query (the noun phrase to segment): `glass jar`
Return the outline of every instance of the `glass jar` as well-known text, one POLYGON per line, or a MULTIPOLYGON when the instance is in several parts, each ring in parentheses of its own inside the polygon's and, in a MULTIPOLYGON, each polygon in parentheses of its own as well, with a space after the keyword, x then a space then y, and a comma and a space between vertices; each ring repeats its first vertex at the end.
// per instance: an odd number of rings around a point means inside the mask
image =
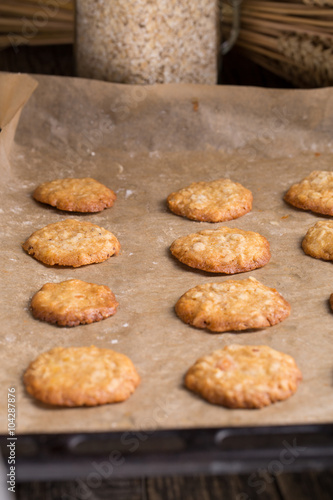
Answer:
POLYGON ((76 0, 76 60, 78 76, 132 84, 172 83, 176 82, 210 84, 217 84, 219 47, 220 43, 218 0, 76 0))

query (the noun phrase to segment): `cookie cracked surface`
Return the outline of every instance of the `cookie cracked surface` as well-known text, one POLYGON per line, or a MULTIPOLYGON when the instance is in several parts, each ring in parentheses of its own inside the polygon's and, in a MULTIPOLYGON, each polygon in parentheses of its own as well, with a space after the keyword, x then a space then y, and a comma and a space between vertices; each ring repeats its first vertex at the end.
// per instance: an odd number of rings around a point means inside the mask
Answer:
POLYGON ((33 297, 31 301, 31 308, 33 316, 37 319, 62 326, 76 326, 80 324, 88 324, 102 320, 115 314, 118 306, 115 296, 108 286, 89 283, 77 279, 73 279, 58 283, 46 283, 33 297))
POLYGON ((208 283, 194 287, 185 293, 176 303, 175 310, 179 318, 186 323, 199 328, 204 328, 214 332, 239 331, 255 328, 265 328, 276 324, 284 320, 290 313, 290 304, 274 289, 268 287, 251 277, 244 280, 230 280, 219 283, 208 283))
POLYGON ((43 183, 36 188, 33 194, 34 199, 38 201, 55 207, 61 210, 67 211, 86 212, 98 212, 112 206, 116 199, 116 194, 104 185, 92 178, 65 178, 43 183))
POLYGON ((172 244, 170 248, 171 253, 181 262, 191 267, 210 272, 214 272, 230 274, 238 273, 252 270, 263 266, 268 263, 271 257, 269 243, 265 237, 255 232, 238 229, 233 229, 226 227, 219 227, 221 228, 210 230, 205 230, 178 238, 172 244))
POLYGON ((247 213, 252 209, 252 205, 253 197, 251 192, 239 183, 231 181, 230 179, 218 179, 218 180, 207 182, 198 182, 190 184, 189 186, 172 193, 167 198, 167 203, 170 210, 174 213, 192 220, 211 222, 221 222, 238 218, 247 213))
POLYGON ((298 208, 306 210, 310 210, 316 213, 329 215, 333 215, 333 172, 329 171, 313 171, 310 175, 305 178, 299 183, 292 185, 284 197, 285 201, 298 208))
POLYGON ((102 262, 106 260, 113 255, 117 255, 120 250, 120 245, 118 240, 112 233, 97 225, 88 222, 72 219, 68 219, 56 223, 50 224, 34 232, 26 241, 22 246, 25 251, 29 254, 45 264, 77 267, 93 263, 102 262))
POLYGON ((131 360, 123 354, 107 349, 92 346, 88 347, 56 347, 47 352, 40 354, 29 366, 24 375, 24 382, 27 392, 37 399, 47 404, 72 407, 77 406, 91 406, 124 401, 132 394, 140 382, 140 378, 131 360))
POLYGON ((305 253, 315 258, 327 260, 333 260, 333 221, 318 221, 315 225, 309 228, 302 242, 302 247, 305 253))
POLYGON ((286 354, 275 350, 267 346, 261 345, 246 346, 233 344, 225 347, 199 359, 195 363, 187 372, 185 378, 185 384, 187 388, 198 394, 211 403, 231 408, 261 408, 278 401, 287 399, 296 392, 299 383, 302 379, 302 375, 293 358, 286 354))

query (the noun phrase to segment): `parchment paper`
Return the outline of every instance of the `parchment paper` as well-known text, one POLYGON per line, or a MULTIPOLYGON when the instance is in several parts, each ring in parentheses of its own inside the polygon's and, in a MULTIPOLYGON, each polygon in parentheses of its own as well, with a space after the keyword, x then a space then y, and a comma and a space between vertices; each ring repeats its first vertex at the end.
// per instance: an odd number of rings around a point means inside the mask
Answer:
POLYGON ((38 87, 23 109, 11 158, 11 177, 1 179, 1 288, 2 302, 1 325, 1 433, 7 432, 6 411, 7 387, 15 387, 17 394, 17 431, 21 433, 131 430, 163 428, 316 423, 332 422, 333 317, 328 304, 329 295, 333 292, 332 264, 306 256, 299 246, 306 230, 322 217, 287 206, 282 198, 289 186, 315 169, 333 169, 333 89, 307 90, 273 90, 259 88, 177 85, 139 87, 60 77, 37 76, 38 87), (264 268, 232 277, 196 271, 178 263, 167 250, 174 239, 184 234, 222 225, 190 221, 169 213, 165 201, 168 194, 195 181, 220 178, 229 177, 242 183, 254 193, 253 212, 224 225, 261 232, 271 243, 272 259, 264 268), (288 400, 260 410, 231 410, 209 404, 183 388, 183 374, 197 358, 230 343, 265 344, 294 356, 305 377, 295 395, 288 400), (54 408, 37 402, 25 393, 21 378, 29 363, 40 353, 57 346, 80 346, 92 344, 123 352, 132 359, 142 378, 142 383, 131 398, 124 403, 90 408, 54 408), (292 315, 281 324, 260 331, 214 334, 185 325, 174 313, 174 304, 185 291, 200 283, 246 278, 250 275, 275 288, 291 303, 292 315), (122 246, 122 254, 103 263, 76 268, 47 267, 23 252, 21 244, 35 229, 66 218, 80 218, 100 225, 116 234, 122 246), (33 319, 29 309, 30 298, 45 282, 56 282, 72 278, 109 285, 121 304, 116 315, 101 322, 73 328, 61 328, 33 319), (38 183, 66 176, 92 176, 116 191, 118 197, 115 206, 98 214, 85 215, 65 213, 34 201, 30 195, 38 183))

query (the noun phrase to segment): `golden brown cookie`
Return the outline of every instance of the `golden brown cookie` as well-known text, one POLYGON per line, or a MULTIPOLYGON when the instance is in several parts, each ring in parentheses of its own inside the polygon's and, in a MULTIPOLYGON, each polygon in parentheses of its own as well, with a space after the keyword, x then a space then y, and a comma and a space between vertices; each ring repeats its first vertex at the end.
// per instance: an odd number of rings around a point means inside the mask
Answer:
POLYGON ((313 226, 309 228, 302 242, 302 248, 306 254, 319 259, 329 260, 333 260, 333 221, 319 221, 313 226))
POLYGON ((252 208, 253 197, 251 192, 240 184, 229 179, 218 179, 218 180, 207 182, 198 182, 190 184, 189 186, 178 191, 170 194, 167 199, 167 203, 170 210, 174 213, 196 221, 219 222, 235 219, 249 212, 252 208))
POLYGON ((31 301, 31 308, 33 316, 38 319, 54 324, 62 326, 76 326, 80 324, 88 324, 102 320, 116 313, 118 302, 109 287, 86 282, 75 279, 70 280, 58 283, 46 283, 33 297, 31 301))
POLYGON ((330 306, 332 311, 333 311, 333 292, 330 296, 329 301, 330 306))
POLYGON ((298 208, 311 211, 322 214, 333 215, 333 172, 329 171, 313 171, 310 175, 305 178, 299 183, 292 185, 284 197, 285 201, 298 208))
POLYGON ((240 345, 229 345, 197 360, 195 364, 189 369, 185 377, 185 384, 187 388, 195 392, 211 403, 231 408, 261 408, 277 401, 284 400, 288 398, 296 392, 298 385, 302 378, 301 373, 292 357, 263 345, 246 346, 240 345))
POLYGON ((214 272, 230 274, 238 273, 252 270, 264 266, 270 259, 271 255, 268 240, 258 233, 225 227, 220 227, 217 229, 209 230, 205 230, 176 239, 172 244, 170 248, 171 253, 181 262, 191 267, 210 272, 214 272))
POLYGON ((88 212, 98 212, 112 206, 116 199, 116 195, 113 191, 94 179, 90 178, 64 178, 41 184, 34 190, 33 197, 38 201, 53 206, 65 211, 88 212))
POLYGON ((69 407, 78 406, 92 406, 123 401, 131 395, 140 382, 140 378, 131 360, 123 354, 107 349, 92 346, 88 347, 57 347, 39 355, 29 366, 24 375, 24 382, 28 393, 44 403, 69 407))
POLYGON ((194 287, 185 293, 177 302, 175 308, 177 315, 186 323, 199 328, 205 328, 214 332, 237 331, 255 328, 262 328, 274 325, 284 320, 290 313, 290 304, 274 289, 268 287, 251 277, 244 280, 230 280, 218 283, 208 283, 194 287))
POLYGON ((117 255, 120 250, 120 244, 116 237, 110 232, 96 225, 89 222, 68 219, 66 220, 48 225, 34 232, 26 241, 22 246, 26 252, 45 264, 50 265, 58 265, 75 267, 104 261, 113 255, 117 255))

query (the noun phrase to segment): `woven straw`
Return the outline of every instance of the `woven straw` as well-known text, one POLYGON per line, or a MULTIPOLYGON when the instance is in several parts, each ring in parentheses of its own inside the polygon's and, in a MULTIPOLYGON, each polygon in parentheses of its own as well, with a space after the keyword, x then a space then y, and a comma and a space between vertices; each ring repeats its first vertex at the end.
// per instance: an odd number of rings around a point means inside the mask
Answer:
POLYGON ((74 39, 74 0, 0 0, 0 49, 12 46, 15 52, 20 45, 35 45, 68 44, 73 43, 74 39))
POLYGON ((279 51, 284 54, 291 62, 285 65, 286 74, 289 70, 289 79, 295 83, 303 87, 314 86, 319 87, 328 86, 333 83, 333 41, 324 36, 310 36, 306 34, 302 35, 289 35, 281 36, 278 40, 279 51))
POLYGON ((321 7, 328 6, 333 6, 333 0, 303 0, 303 3, 310 5, 323 6, 321 7))

